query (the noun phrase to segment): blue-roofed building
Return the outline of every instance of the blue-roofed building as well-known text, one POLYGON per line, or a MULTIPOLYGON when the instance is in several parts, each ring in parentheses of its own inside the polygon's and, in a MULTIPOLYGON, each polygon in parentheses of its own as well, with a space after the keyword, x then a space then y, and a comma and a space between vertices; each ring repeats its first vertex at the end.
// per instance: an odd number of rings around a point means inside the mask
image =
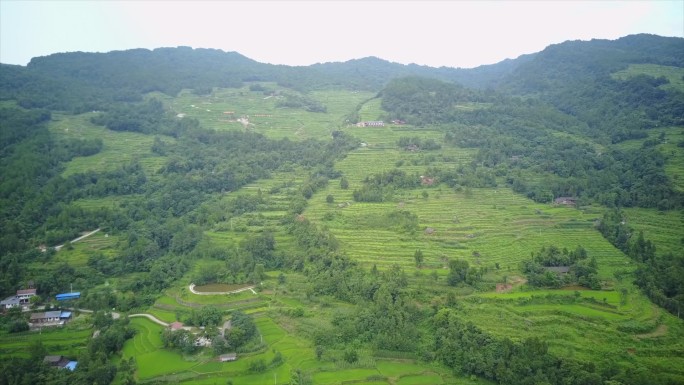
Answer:
POLYGON ((69 300, 76 299, 80 298, 80 292, 74 292, 70 293, 57 294, 55 298, 59 301, 69 300))
POLYGON ((66 365, 63 367, 71 371, 74 371, 78 363, 77 361, 69 361, 67 365, 66 365))
POLYGON ((60 318, 60 320, 69 320, 72 316, 72 312, 70 311, 61 311, 60 318))

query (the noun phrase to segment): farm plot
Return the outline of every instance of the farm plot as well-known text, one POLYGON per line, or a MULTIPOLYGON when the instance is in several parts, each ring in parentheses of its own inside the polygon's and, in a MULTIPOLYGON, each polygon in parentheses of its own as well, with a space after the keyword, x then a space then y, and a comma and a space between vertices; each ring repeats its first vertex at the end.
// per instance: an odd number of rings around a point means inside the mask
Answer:
POLYGON ((338 129, 345 124, 344 118, 362 101, 373 95, 367 92, 333 91, 319 91, 304 95, 296 91, 278 86, 274 83, 260 83, 272 93, 266 94, 262 91, 250 91, 248 86, 238 89, 216 89, 211 95, 199 96, 188 91, 181 92, 178 97, 167 102, 175 113, 199 119, 203 126, 218 129, 233 129, 248 130, 260 133, 272 138, 287 138, 299 140, 314 138, 328 138, 331 132, 338 129), (303 109, 282 107, 281 103, 288 97, 287 95, 301 96, 315 100, 326 107, 326 112, 310 112, 303 109))
POLYGON ((180 354, 162 349, 161 334, 163 327, 145 318, 133 318, 130 322, 131 326, 137 331, 136 335, 125 343, 122 352, 122 358, 127 359, 134 356, 138 366, 137 376, 141 380, 153 378, 161 375, 177 373, 185 371, 197 365, 197 362, 185 361, 180 354))
MULTIPOLYGON (((101 151, 95 155, 84 157, 77 157, 68 162, 62 175, 67 176, 88 171, 104 172, 114 170, 133 161, 138 161, 148 174, 153 174, 164 164, 166 158, 153 154, 151 148, 155 136, 137 133, 112 131, 104 127, 94 125, 89 120, 97 113, 89 113, 74 115, 59 114, 55 113, 49 127, 50 131, 59 137, 82 139, 102 139, 103 147, 101 151)), ((173 141, 173 138, 165 137, 163 141, 173 141)))
POLYGON ((643 231, 645 239, 650 240, 656 244, 656 252, 661 255, 680 252, 682 248, 682 239, 684 239, 684 213, 675 211, 667 211, 665 212, 653 209, 631 208, 622 209, 626 217, 626 222, 637 231, 643 231))
POLYGON ((60 250, 51 260, 48 264, 56 266, 60 264, 65 263, 75 267, 82 267, 86 265, 89 258, 95 254, 101 255, 106 258, 114 258, 117 254, 116 246, 119 240, 118 236, 113 236, 101 231, 72 244, 71 249, 65 247, 60 250))
POLYGON ((28 357, 30 353, 30 347, 38 341, 44 346, 51 355, 63 355, 76 358, 82 350, 86 348, 88 341, 93 332, 92 328, 86 327, 82 322, 74 321, 65 327, 49 328, 45 328, 39 332, 28 332, 7 334, 5 333, 0 334, 0 358, 15 357, 28 357))
POLYGON ((683 371, 675 365, 680 354, 684 348, 680 338, 684 331, 684 327, 679 320, 653 305, 632 286, 627 286, 629 294, 623 299, 618 292, 580 291, 576 301, 561 300, 559 296, 568 296, 562 291, 539 291, 498 294, 489 293, 479 295, 463 302, 464 307, 461 311, 464 318, 488 332, 498 336, 519 339, 530 337, 538 337, 548 342, 551 351, 561 356, 591 361, 599 361, 608 357, 622 365, 635 360, 654 370, 665 361, 673 364, 666 371, 674 376, 682 376, 683 371))
POLYGON ((425 190, 429 192, 429 198, 421 198, 419 189, 399 195, 392 202, 378 203, 353 203, 348 191, 341 190, 332 182, 326 190, 313 196, 305 215, 328 227, 340 241, 345 252, 367 266, 375 264, 379 267, 398 264, 407 269, 414 265, 413 253, 418 248, 424 253, 424 268, 440 269, 445 266, 447 258, 460 258, 468 260, 471 264, 491 266, 498 263, 500 268, 517 270, 518 264, 532 252, 544 246, 554 245, 571 249, 581 245, 588 250, 589 255, 597 257, 602 277, 612 279, 613 270, 629 266, 629 260, 605 240, 592 226, 598 215, 569 208, 537 204, 506 189, 472 189, 468 194, 441 187, 425 190), (418 217, 418 227, 411 232, 393 228, 391 223, 382 224, 382 217, 396 211, 408 211, 418 217), (338 200, 352 202, 344 207, 324 202, 326 194, 343 197, 338 200))

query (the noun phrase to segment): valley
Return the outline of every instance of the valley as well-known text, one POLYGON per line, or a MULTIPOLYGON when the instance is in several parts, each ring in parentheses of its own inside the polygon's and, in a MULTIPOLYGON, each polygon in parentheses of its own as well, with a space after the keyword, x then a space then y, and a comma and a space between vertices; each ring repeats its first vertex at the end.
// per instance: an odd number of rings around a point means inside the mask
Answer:
MULTIPOLYGON (((107 359, 93 358, 70 376, 59 373, 52 380, 89 382, 99 360, 113 369, 102 376, 114 384, 341 384, 375 385, 560 383, 585 384, 674 384, 684 382, 684 325, 680 314, 683 241, 684 121, 652 116, 647 128, 594 123, 594 116, 566 112, 588 100, 561 103, 557 94, 547 99, 515 94, 519 79, 512 80, 506 92, 468 89, 440 80, 409 77, 376 91, 321 85, 308 90, 282 80, 246 80, 230 86, 198 90, 182 87, 178 93, 142 92, 140 100, 105 110, 68 111, 53 107, 48 121, 26 124, 48 140, 35 144, 56 160, 21 175, 38 175, 28 184, 4 184, 3 241, 2 270, 22 272, 3 279, 3 294, 35 280, 43 303, 56 306, 53 293, 79 289, 82 297, 74 305, 97 313, 80 313, 62 328, 0 333, 0 359, 35 360, 36 351, 87 358, 95 331, 122 330, 107 347, 107 359), (554 285, 535 286, 523 268, 538 252, 552 248, 586 253, 570 268, 567 261, 541 266, 554 285), (191 338, 206 336, 214 346, 187 346, 173 339, 173 330, 144 317, 109 320, 112 310, 123 315, 147 313, 167 324, 182 323, 191 338), (620 216, 624 230, 603 229, 611 213, 620 216), (222 342, 218 330, 228 321, 239 322, 222 342), (66 241, 101 226, 101 230, 72 244, 66 241), (35 247, 63 244, 60 250, 41 253, 35 247), (235 352, 238 359, 221 363, 221 355, 235 352), (383 125, 359 127, 356 122, 379 122, 383 125), (587 280, 571 279, 587 268, 587 280)), ((632 78, 664 76, 671 81, 661 89, 674 117, 682 97, 681 67, 634 64, 605 76, 621 88, 632 78)), ((29 138, 4 145, 2 170, 31 166, 29 138)), ((31 109, 4 104, 4 122, 28 121, 31 109)), ((655 99, 635 115, 648 115, 662 100, 655 99)), ((630 119, 632 110, 626 106, 610 119, 630 119)))

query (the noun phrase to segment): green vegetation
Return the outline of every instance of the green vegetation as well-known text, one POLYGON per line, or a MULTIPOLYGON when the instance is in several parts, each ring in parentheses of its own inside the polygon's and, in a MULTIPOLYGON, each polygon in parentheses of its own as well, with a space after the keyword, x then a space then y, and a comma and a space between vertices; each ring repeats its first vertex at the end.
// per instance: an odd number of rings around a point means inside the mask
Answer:
POLYGON ((30 304, 55 306, 54 295, 74 289, 82 296, 67 306, 97 311, 92 315, 81 315, 62 328, 27 329, 30 312, 12 310, 0 318, 0 383, 235 384, 295 383, 300 384, 674 384, 684 382, 682 299, 683 144, 680 39, 633 35, 616 41, 567 42, 503 65, 464 71, 401 65, 370 59, 297 68, 259 64, 233 53, 183 48, 101 54, 59 54, 33 60, 28 67, 0 66, 0 173, 0 294, 5 298, 33 282, 40 296, 30 304), (50 369, 41 359, 58 353, 80 361, 74 373, 50 369), (357 127, 354 122, 384 120, 381 126, 357 127), (219 355, 236 353, 236 360, 220 362, 219 355), (77 242, 73 239, 96 228, 101 230, 77 242))

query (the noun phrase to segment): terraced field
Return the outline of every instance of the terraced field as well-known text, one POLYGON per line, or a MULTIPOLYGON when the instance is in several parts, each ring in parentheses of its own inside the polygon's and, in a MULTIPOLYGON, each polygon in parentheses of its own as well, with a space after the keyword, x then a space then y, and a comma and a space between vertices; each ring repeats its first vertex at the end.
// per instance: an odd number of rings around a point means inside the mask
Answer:
POLYGON ((39 332, 27 332, 12 334, 8 334, 3 331, 0 335, 0 357, 16 356, 21 357, 28 357, 30 353, 30 347, 34 344, 40 341, 51 355, 64 355, 71 358, 76 358, 86 346, 89 339, 93 332, 92 328, 79 320, 74 320, 65 327, 45 328, 39 332))
POLYGON ((117 244, 119 240, 118 236, 109 234, 105 232, 101 231, 91 236, 72 244, 73 249, 62 248, 49 263, 56 265, 66 263, 72 266, 77 267, 85 266, 89 258, 95 254, 110 258, 115 258, 118 254, 117 244))
POLYGON ((628 285, 624 300, 621 292, 589 291, 570 292, 554 291, 515 292, 506 294, 491 293, 479 295, 464 302, 463 316, 478 326, 495 335, 516 339, 535 336, 548 342, 551 351, 563 356, 586 360, 610 359, 625 365, 634 360, 646 366, 681 378, 684 374, 684 360, 681 355, 684 350, 684 343, 680 340, 684 327, 680 320, 652 304, 634 288, 628 285))
MULTIPOLYGON (((82 139, 93 139, 100 138, 103 142, 103 148, 99 153, 86 157, 78 157, 68 162, 62 175, 66 176, 91 170, 98 172, 113 170, 123 165, 138 161, 148 174, 154 174, 164 163, 167 158, 155 155, 150 151, 155 136, 129 132, 122 132, 114 131, 92 124, 89 120, 97 113, 87 113, 78 115, 54 114, 50 126, 50 131, 59 137, 82 139)), ((165 141, 172 141, 174 138, 164 138, 165 141)))
POLYGON ((176 113, 201 120, 204 126, 216 129, 240 129, 258 132, 272 138, 281 138, 285 137, 295 140, 329 137, 330 133, 346 125, 345 118, 359 103, 374 95, 367 92, 335 91, 317 91, 305 96, 321 102, 327 109, 326 113, 309 112, 302 109, 279 107, 278 103, 282 102, 288 94, 300 95, 296 91, 281 88, 274 83, 260 83, 265 87, 278 95, 265 94, 261 91, 250 91, 248 86, 238 89, 219 89, 207 96, 199 96, 187 91, 172 99, 166 98, 170 108, 176 113))
POLYGON ((629 208, 624 210, 626 217, 626 222, 637 231, 643 231, 645 239, 653 241, 656 245, 656 253, 663 255, 669 253, 676 253, 681 251, 684 238, 684 213, 675 211, 671 211, 665 212, 653 209, 629 208))
POLYGON ((305 215, 329 228, 341 242, 344 252, 367 265, 376 264, 380 267, 396 263, 407 269, 413 269, 413 252, 420 248, 425 256, 425 268, 437 269, 444 267, 446 258, 468 259, 470 263, 491 266, 498 263, 501 268, 517 270, 520 261, 543 246, 555 245, 572 249, 581 244, 590 254, 598 258, 603 278, 611 278, 614 270, 629 265, 629 260, 605 240, 593 227, 594 221, 601 216, 599 211, 575 209, 535 203, 514 193, 508 189, 473 189, 468 192, 456 192, 445 187, 427 188, 428 198, 421 197, 422 188, 396 196, 393 202, 379 203, 354 203, 349 192, 359 185, 351 182, 349 190, 341 190, 337 183, 330 183, 327 189, 313 196, 305 215), (415 232, 402 232, 379 224, 388 211, 411 211, 418 216, 419 225, 415 232), (331 193, 337 202, 352 202, 343 207, 325 202, 325 197, 331 193))

